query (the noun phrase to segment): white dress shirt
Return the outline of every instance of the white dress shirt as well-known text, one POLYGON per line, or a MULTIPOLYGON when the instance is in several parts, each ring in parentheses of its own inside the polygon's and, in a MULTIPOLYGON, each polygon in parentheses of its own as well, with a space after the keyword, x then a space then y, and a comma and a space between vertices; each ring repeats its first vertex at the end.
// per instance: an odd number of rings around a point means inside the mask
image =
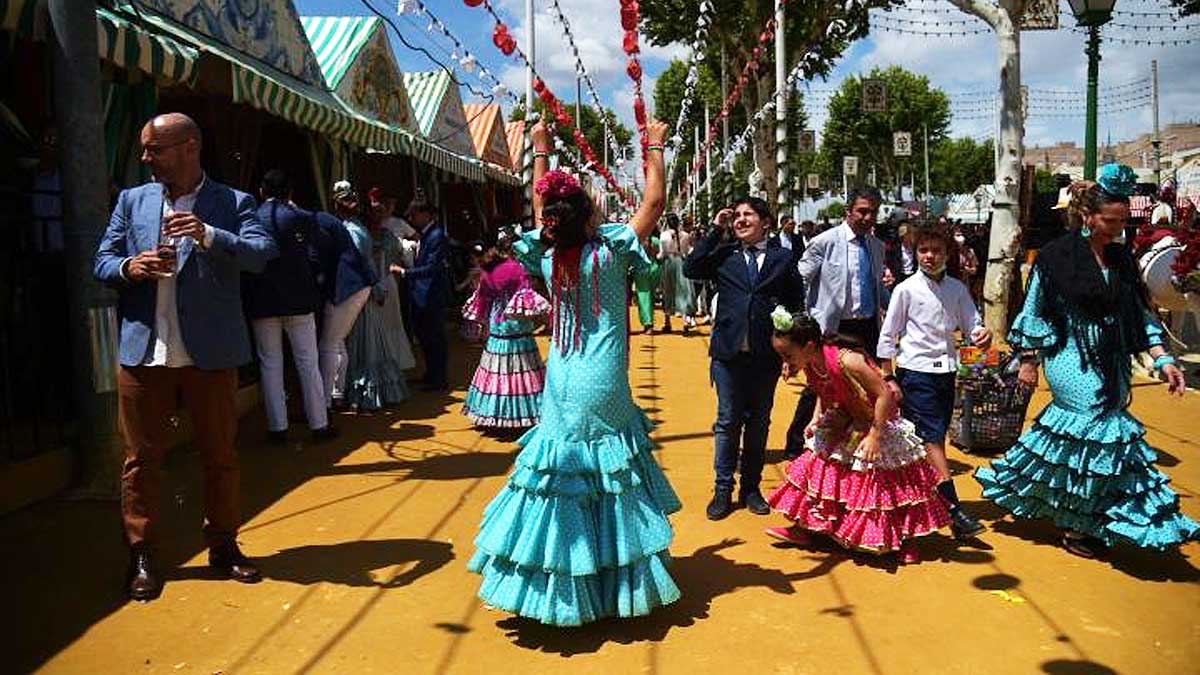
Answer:
MULTIPOLYGON (((154 340, 152 348, 142 362, 142 366, 185 367, 194 364, 184 344, 178 316, 177 295, 177 281, 179 258, 177 258, 175 276, 157 279, 154 340)), ((165 186, 162 213, 163 217, 179 212, 193 212, 198 195, 207 180, 205 175, 193 191, 172 201, 167 194, 165 186)), ((205 224, 205 234, 202 242, 194 242, 197 247, 209 248, 215 235, 210 225, 205 224)), ((127 258, 122 265, 121 274, 125 276, 126 265, 131 258, 127 258)), ((182 252, 177 250, 177 257, 182 252)))
POLYGON ((954 333, 957 329, 968 335, 974 328, 982 325, 982 319, 965 285, 956 278, 945 276, 938 282, 921 271, 898 284, 893 293, 882 325, 877 355, 882 359, 895 357, 897 367, 928 373, 951 373, 957 369, 957 346, 954 333))
POLYGON ((867 254, 872 255, 865 238, 856 240, 858 236, 847 222, 843 222, 840 229, 847 243, 847 281, 846 288, 848 296, 843 305, 843 319, 854 319, 871 318, 875 316, 876 311, 872 309, 867 309, 862 306, 862 291, 859 281, 860 250, 867 246, 867 254))

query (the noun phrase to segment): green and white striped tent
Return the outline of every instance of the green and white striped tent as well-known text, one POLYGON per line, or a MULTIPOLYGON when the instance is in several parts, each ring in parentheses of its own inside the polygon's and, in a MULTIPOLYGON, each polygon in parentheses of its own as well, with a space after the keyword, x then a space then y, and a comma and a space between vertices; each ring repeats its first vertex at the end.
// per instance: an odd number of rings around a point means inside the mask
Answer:
MULTIPOLYGON (((166 82, 192 85, 195 79, 198 54, 196 50, 170 37, 131 22, 116 13, 99 6, 96 11, 96 19, 99 57, 127 70, 139 72, 166 82)), ((37 40, 44 40, 48 34, 45 0, 0 0, 0 29, 37 40)))
POLYGON ((416 132, 416 125, 404 86, 403 76, 387 39, 383 21, 377 17, 354 17, 301 17, 301 21, 326 82, 340 100, 355 111, 390 125, 416 132))
POLYGON ((448 149, 467 158, 474 158, 475 152, 458 87, 452 85, 451 77, 446 70, 428 72, 409 72, 404 74, 404 81, 420 133, 430 142, 448 149))

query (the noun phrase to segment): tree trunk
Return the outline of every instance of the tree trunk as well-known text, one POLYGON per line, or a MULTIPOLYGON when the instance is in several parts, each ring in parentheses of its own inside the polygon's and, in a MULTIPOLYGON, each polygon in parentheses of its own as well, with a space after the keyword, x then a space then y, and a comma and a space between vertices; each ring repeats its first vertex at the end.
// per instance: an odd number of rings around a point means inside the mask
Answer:
POLYGON ((985 0, 949 0, 957 7, 986 21, 996 33, 999 74, 999 101, 998 135, 995 145, 995 197, 993 201, 988 260, 983 292, 985 322, 998 337, 1006 336, 1008 327, 1008 311, 1013 280, 1018 268, 1021 249, 1020 204, 1020 189, 1023 152, 1024 121, 1021 109, 1020 42, 1019 24, 1022 7, 1022 0, 1001 0, 998 7, 985 0))

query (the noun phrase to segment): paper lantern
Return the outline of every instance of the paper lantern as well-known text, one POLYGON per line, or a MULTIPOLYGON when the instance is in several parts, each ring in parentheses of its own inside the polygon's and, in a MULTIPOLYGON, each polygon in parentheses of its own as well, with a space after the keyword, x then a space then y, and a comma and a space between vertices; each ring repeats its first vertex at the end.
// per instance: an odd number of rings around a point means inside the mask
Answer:
POLYGON ((477 7, 482 4, 482 0, 464 0, 464 4, 470 7, 477 7))
POLYGON ((623 48, 626 54, 631 55, 635 54, 639 52, 638 37, 638 32, 629 29, 625 34, 623 41, 623 48))
POLYGON ((639 15, 639 7, 636 1, 632 0, 627 4, 623 5, 620 12, 622 26, 626 31, 636 30, 638 25, 639 15))
POLYGON ((637 80, 641 79, 642 75, 642 69, 639 62, 636 58, 631 58, 628 63, 626 71, 630 78, 637 80))

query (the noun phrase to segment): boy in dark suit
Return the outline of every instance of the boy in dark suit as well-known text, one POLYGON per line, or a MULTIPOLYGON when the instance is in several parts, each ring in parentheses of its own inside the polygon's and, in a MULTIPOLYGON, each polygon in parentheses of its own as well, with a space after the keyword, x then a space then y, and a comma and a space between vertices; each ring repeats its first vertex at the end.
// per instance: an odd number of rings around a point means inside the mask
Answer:
POLYGON ((765 200, 745 197, 718 214, 716 228, 696 244, 685 262, 685 275, 691 279, 713 281, 718 298, 711 340, 711 376, 718 393, 718 412, 714 426, 716 487, 706 513, 711 520, 724 519, 732 510, 733 474, 740 461, 740 502, 754 514, 765 515, 770 511, 759 489, 775 389, 780 373, 781 362, 771 345, 772 324, 769 313, 779 304, 795 309, 803 303, 804 291, 792 251, 767 238, 767 225, 774 221, 765 200))

